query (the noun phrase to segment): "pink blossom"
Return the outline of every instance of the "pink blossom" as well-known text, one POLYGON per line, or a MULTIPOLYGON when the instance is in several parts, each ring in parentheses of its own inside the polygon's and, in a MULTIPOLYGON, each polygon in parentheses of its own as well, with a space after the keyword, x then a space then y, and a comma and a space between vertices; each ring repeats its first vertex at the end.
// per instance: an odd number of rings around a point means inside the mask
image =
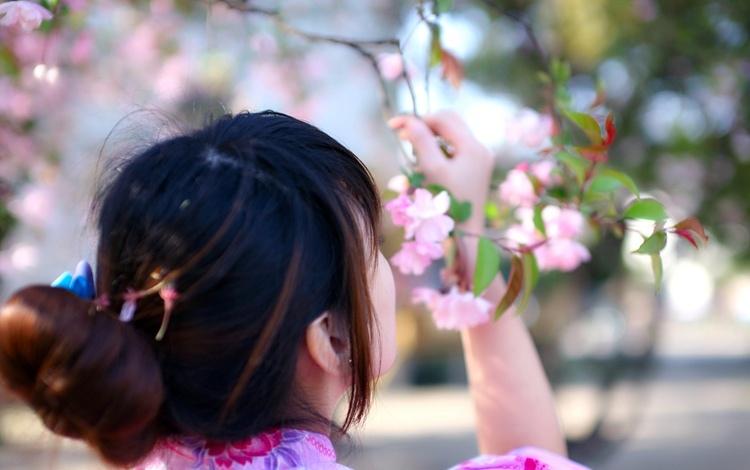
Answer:
POLYGON ((431 312, 436 325, 440 329, 448 329, 457 330, 471 327, 488 322, 490 318, 489 314, 492 304, 481 297, 476 297, 470 292, 461 292, 454 285, 448 293, 443 294, 436 290, 427 288, 414 288, 412 300, 415 303, 424 303, 431 312))
POLYGON ((533 110, 528 108, 520 110, 515 119, 510 122, 506 129, 507 140, 512 143, 519 143, 531 148, 537 148, 545 144, 554 131, 554 122, 549 114, 540 114, 533 110))
POLYGON ((547 236, 551 238, 576 238, 582 234, 584 227, 584 219, 582 214, 578 211, 574 209, 562 208, 555 206, 547 206, 542 211, 542 219, 544 223, 547 236))
POLYGON ((589 251, 583 244, 571 239, 562 238, 560 239, 548 239, 548 241, 534 250, 540 270, 544 271, 557 270, 566 272, 571 271, 578 267, 581 263, 589 261, 591 256, 589 251))
POLYGON ((28 119, 32 114, 34 110, 32 96, 13 84, 10 79, 4 77, 0 77, 0 96, 3 96, 0 100, 0 114, 2 114, 21 121, 28 119))
POLYGON ((73 63, 79 65, 88 62, 92 54, 94 47, 94 38, 93 34, 87 31, 84 31, 76 38, 70 50, 70 58, 73 63))
POLYGON ((543 160, 530 165, 530 173, 545 187, 549 186, 555 182, 553 171, 556 165, 553 161, 549 160, 543 160))
POLYGON ((533 219, 534 210, 530 208, 520 208, 516 210, 516 215, 520 222, 506 229, 505 236, 512 248, 532 247, 541 271, 559 270, 564 271, 571 271, 590 259, 590 253, 586 247, 574 239, 582 234, 585 222, 581 213, 573 209, 548 206, 542 210, 542 218, 545 227, 546 237, 536 229, 533 219))
POLYGON ((177 54, 164 61, 161 68, 155 78, 153 87, 155 91, 161 98, 168 99, 175 99, 184 93, 189 76, 190 69, 187 57, 177 54))
POLYGON ((406 238, 409 239, 413 238, 421 242, 439 242, 445 239, 453 228, 455 224, 452 218, 444 214, 448 211, 450 204, 450 197, 445 190, 433 197, 431 193, 427 190, 422 188, 415 189, 413 204, 406 209, 406 215, 410 217, 412 221, 406 228, 406 238))
POLYGON ((29 244, 19 243, 0 253, 0 272, 8 276, 11 276, 20 271, 25 271, 38 265, 39 259, 39 253, 37 247, 29 244))
POLYGON ((11 27, 16 27, 25 31, 30 31, 38 28, 43 21, 52 19, 53 15, 50 11, 38 4, 28 1, 11 1, 0 4, 0 26, 11 27))
POLYGON ((267 32, 259 32, 251 36, 250 43, 253 50, 264 56, 272 56, 278 52, 278 45, 275 37, 271 34, 267 32))
POLYGON ((11 212, 23 222, 32 226, 39 227, 44 227, 48 222, 52 214, 54 203, 54 196, 52 192, 48 187, 41 185, 33 185, 25 188, 18 197, 10 201, 8 205, 11 212))
POLYGON ((78 11, 82 10, 86 7, 87 1, 88 0, 63 0, 63 4, 64 2, 70 9, 74 11, 78 11))
POLYGON ((405 174, 398 174, 393 177, 389 180, 387 184, 387 188, 400 194, 406 192, 409 188, 409 181, 405 174))
POLYGON ((419 275, 423 274, 425 270, 433 261, 443 256, 443 250, 441 245, 437 243, 424 243, 416 241, 410 241, 403 244, 400 251, 395 254, 391 259, 392 264, 397 266, 402 273, 407 274, 419 275))
POLYGON ((531 181, 526 173, 520 168, 516 168, 509 171, 505 179, 499 188, 499 196, 501 201, 506 204, 513 207, 525 207, 532 206, 536 203, 538 199, 531 181))
POLYGON ((394 80, 401 76, 404 70, 404 60, 400 53, 384 53, 379 55, 377 62, 380 73, 386 80, 394 80))
POLYGON ((393 224, 397 226, 405 227, 409 225, 413 222, 412 218, 407 214, 407 210, 412 204, 411 200, 407 194, 402 193, 397 197, 390 201, 385 206, 385 208, 390 214, 393 224))

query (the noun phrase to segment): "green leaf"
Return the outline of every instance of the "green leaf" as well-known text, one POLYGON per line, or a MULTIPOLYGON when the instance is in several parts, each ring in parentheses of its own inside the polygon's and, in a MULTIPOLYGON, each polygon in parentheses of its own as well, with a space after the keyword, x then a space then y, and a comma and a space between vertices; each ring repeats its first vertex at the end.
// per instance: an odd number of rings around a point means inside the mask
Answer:
POLYGON ((422 173, 417 172, 413 172, 407 176, 409 183, 410 187, 418 188, 421 187, 425 179, 425 175, 422 173))
POLYGON ((520 301, 518 309, 519 313, 526 310, 532 292, 538 280, 539 274, 539 270, 536 258, 532 251, 524 253, 522 258, 523 268, 523 275, 524 285, 523 294, 520 301))
POLYGON ((622 186, 622 183, 617 179, 607 175, 603 174, 597 174, 591 181, 589 188, 590 191, 598 193, 611 193, 622 186))
POLYGON ((460 201, 451 196, 450 200, 450 204, 449 215, 458 223, 464 222, 470 218, 472 213, 472 204, 468 201, 460 201))
POLYGON ((477 256, 473 282, 473 292, 475 296, 479 296, 487 288, 498 273, 500 268, 500 253, 496 245, 490 240, 485 237, 479 237, 477 256))
POLYGON ((534 208, 533 220, 535 228, 541 233, 546 236, 546 228, 542 217, 542 213, 543 207, 540 205, 536 205, 534 208))
POLYGON ((434 195, 438 194, 444 191, 449 193, 451 192, 447 190, 447 188, 442 185, 435 183, 431 183, 427 185, 424 187, 434 195))
POLYGON ((485 205, 485 214, 486 218, 491 220, 495 220, 500 218, 500 210, 498 206, 495 202, 489 201, 485 205))
POLYGON ((555 155, 556 159, 565 165, 576 177, 579 184, 583 184, 585 177, 587 168, 589 164, 587 160, 577 155, 565 151, 559 152, 555 155))
POLYGON ((663 276, 663 267, 662 260, 660 254, 656 253, 651 255, 651 262, 655 285, 657 291, 660 290, 661 285, 663 276))
POLYGON ((570 65, 558 59, 552 59, 550 66, 550 72, 552 76, 556 83, 564 84, 568 81, 570 77, 571 71, 570 65))
POLYGON ((662 204, 654 199, 637 199, 630 204, 625 210, 624 215, 625 218, 643 219, 647 220, 660 221, 665 220, 667 216, 666 210, 662 204))
POLYGON ((662 251, 666 245, 667 239, 666 233, 662 230, 660 230, 655 232, 650 236, 644 240, 644 241, 638 249, 634 251, 634 253, 643 254, 654 254, 658 253, 662 251))
POLYGON ((507 285, 506 291, 499 303, 494 314, 494 318, 497 319, 510 308, 518 297, 524 286, 523 261, 517 256, 512 256, 511 267, 507 285))
POLYGON ((453 5, 453 0, 435 0, 435 13, 438 14, 446 12, 452 9, 453 5))
POLYGON ((438 65, 442 62, 442 50, 443 50, 441 42, 441 30, 439 25, 435 23, 430 24, 431 35, 429 55, 430 58, 429 63, 429 67, 431 68, 438 65))
POLYGON ((602 143, 601 130, 599 124, 594 118, 587 114, 565 109, 564 108, 563 112, 567 118, 583 131, 589 139, 593 145, 599 145, 602 143))
POLYGON ((600 174, 609 178, 615 179, 633 194, 638 197, 640 196, 640 192, 637 186, 631 177, 624 173, 614 169, 610 168, 605 168, 600 170, 600 174))

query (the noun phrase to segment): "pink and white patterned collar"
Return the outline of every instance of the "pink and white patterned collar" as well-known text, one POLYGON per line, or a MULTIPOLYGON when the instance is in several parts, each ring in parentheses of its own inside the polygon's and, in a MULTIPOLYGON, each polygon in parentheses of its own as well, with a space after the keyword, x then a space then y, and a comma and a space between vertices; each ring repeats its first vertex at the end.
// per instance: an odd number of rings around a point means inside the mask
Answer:
POLYGON ((280 428, 271 430, 244 440, 230 443, 208 441, 197 438, 173 438, 160 443, 155 450, 137 470, 159 470, 163 469, 176 470, 199 469, 222 470, 253 470, 257 469, 270 470, 304 469, 309 470, 351 470, 346 467, 336 463, 336 453, 330 440, 326 435, 304 430, 288 428, 280 428))

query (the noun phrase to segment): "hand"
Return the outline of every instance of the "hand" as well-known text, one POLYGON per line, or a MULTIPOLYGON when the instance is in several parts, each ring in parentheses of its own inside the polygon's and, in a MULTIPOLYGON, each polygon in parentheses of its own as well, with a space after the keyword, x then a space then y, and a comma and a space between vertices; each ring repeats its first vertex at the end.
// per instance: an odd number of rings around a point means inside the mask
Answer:
POLYGON ((397 131, 400 138, 409 141, 412 145, 417 158, 417 170, 424 174, 427 182, 442 185, 451 192, 454 197, 461 201, 469 201, 472 206, 472 216, 460 226, 467 231, 478 232, 484 228, 484 206, 487 199, 494 161, 492 153, 476 139, 462 118, 452 111, 441 111, 421 118, 406 115, 396 116, 388 121, 388 125, 397 131), (442 137, 454 150, 452 158, 448 158, 440 148, 436 137, 442 137))

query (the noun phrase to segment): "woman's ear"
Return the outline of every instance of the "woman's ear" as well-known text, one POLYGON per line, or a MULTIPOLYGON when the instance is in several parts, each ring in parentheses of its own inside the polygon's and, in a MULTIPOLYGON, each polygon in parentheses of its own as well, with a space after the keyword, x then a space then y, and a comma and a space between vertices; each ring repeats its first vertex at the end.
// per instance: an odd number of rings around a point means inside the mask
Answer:
POLYGON ((341 375, 345 369, 342 365, 348 360, 347 357, 346 343, 337 332, 332 318, 329 312, 325 312, 313 321, 306 329, 305 338, 306 345, 310 356, 317 365, 327 373, 334 375, 341 375))

